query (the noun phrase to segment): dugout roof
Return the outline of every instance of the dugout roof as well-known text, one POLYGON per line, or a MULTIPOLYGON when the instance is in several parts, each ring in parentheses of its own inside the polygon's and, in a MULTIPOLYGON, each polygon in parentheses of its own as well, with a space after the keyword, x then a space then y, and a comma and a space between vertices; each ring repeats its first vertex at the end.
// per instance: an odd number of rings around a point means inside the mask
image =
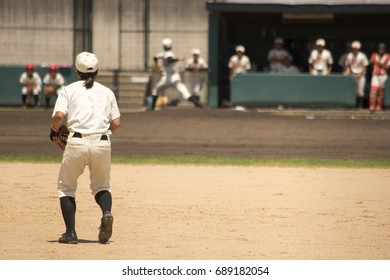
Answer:
POLYGON ((379 11, 382 12, 390 12, 390 0, 307 0, 208 0, 205 5, 209 11, 220 12, 248 12, 252 13, 261 12, 277 13, 290 12, 320 12, 343 13, 375 13, 379 11))

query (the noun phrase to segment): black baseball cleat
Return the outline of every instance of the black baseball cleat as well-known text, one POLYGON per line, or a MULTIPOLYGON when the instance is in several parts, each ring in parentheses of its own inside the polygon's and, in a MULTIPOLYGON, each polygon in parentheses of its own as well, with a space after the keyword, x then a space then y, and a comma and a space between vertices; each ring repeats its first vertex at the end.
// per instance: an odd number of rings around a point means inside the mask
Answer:
POLYGON ((101 226, 100 224, 98 239, 100 243, 105 244, 108 242, 112 235, 112 231, 113 219, 114 221, 113 215, 109 212, 105 212, 101 220, 101 226))
POLYGON ((59 243, 70 244, 78 244, 78 240, 77 235, 75 231, 66 231, 68 232, 63 233, 61 237, 58 240, 59 243))
POLYGON ((204 108, 200 101, 198 100, 196 96, 192 95, 193 96, 190 96, 187 100, 192 103, 197 107, 200 108, 204 108))

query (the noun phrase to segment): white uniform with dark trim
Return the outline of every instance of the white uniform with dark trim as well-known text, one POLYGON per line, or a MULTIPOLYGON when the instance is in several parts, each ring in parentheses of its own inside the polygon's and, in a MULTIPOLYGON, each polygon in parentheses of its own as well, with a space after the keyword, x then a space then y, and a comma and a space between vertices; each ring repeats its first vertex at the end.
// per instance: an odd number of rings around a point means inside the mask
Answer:
POLYGON ((58 195, 60 198, 66 196, 75 197, 78 177, 84 172, 85 166, 88 166, 90 171, 91 189, 93 195, 104 190, 110 191, 111 148, 110 136, 111 132, 109 129, 111 121, 120 117, 120 112, 114 94, 110 89, 95 81, 92 88, 86 89, 84 85, 84 81, 77 81, 61 89, 54 108, 53 117, 57 111, 64 112, 67 116, 67 123, 70 133, 63 157, 58 179, 58 195), (81 133, 82 138, 73 137, 75 132, 81 133), (107 140, 101 140, 102 135, 107 135, 107 140))
POLYGON ((369 62, 366 55, 363 53, 359 51, 355 56, 355 54, 351 52, 347 55, 346 62, 346 67, 350 67, 352 75, 354 75, 356 82, 357 87, 356 88, 356 93, 358 97, 363 97, 364 95, 364 90, 366 78, 365 76, 366 72, 364 70, 369 64, 369 62), (357 76, 358 74, 362 72, 363 70, 364 72, 361 76, 357 76))
POLYGON ((165 51, 158 54, 154 57, 158 60, 162 60, 163 65, 162 72, 162 77, 155 86, 152 92, 152 96, 159 96, 163 94, 165 89, 172 87, 176 89, 182 96, 186 101, 191 95, 184 83, 181 80, 180 74, 177 66, 177 62, 168 62, 168 58, 176 59, 175 54, 171 51, 165 51))

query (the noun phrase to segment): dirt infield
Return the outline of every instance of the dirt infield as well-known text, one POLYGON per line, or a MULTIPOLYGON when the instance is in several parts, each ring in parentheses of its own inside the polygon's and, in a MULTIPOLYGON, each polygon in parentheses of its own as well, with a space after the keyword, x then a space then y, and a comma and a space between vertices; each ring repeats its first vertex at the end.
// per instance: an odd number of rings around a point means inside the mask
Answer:
POLYGON ((58 166, 54 164, 1 164, 1 170, 7 170, 7 180, 2 175, 1 184, 3 190, 0 199, 1 221, 0 235, 1 259, 216 259, 390 259, 390 198, 388 190, 389 170, 376 170, 281 168, 166 166, 138 166, 114 165, 112 175, 115 224, 111 243, 103 246, 97 242, 100 211, 88 189, 88 172, 80 178, 76 224, 80 241, 78 245, 57 244, 56 240, 64 229, 58 201, 55 195, 55 182, 58 166))
MULTIPOLYGON (((390 158, 390 152, 390 112, 371 115, 365 111, 307 111, 263 112, 251 111, 245 112, 226 110, 208 110, 175 109, 155 112, 144 112, 122 113, 122 127, 113 138, 113 155, 122 155, 126 156, 137 155, 199 155, 236 156, 309 157, 332 158, 390 158)), ((0 154, 26 153, 33 154, 59 154, 48 138, 51 111, 41 110, 14 110, 0 110, 0 127, 3 135, 0 139, 0 154)))
MULTIPOLYGON (((111 243, 103 246, 97 242, 100 211, 88 189, 88 171, 80 178, 77 199, 78 203, 76 225, 80 241, 78 245, 63 245, 56 242, 64 227, 56 194, 56 180, 59 164, 0 163, 2 194, 0 201, 0 235, 1 259, 249 259, 390 259, 390 195, 388 191, 390 177, 388 169, 277 168, 193 166, 113 165, 112 171, 114 232, 111 243)), ((123 126, 113 138, 113 155, 206 155, 359 158, 389 158, 390 133, 386 114, 374 117, 361 113, 317 113, 276 114, 267 112, 238 112, 218 110, 203 111, 183 109, 147 113, 143 112, 123 114, 123 126)), ((58 154, 59 150, 47 139, 51 111, 0 110, 0 126, 4 135, 0 139, 0 154, 58 154)))

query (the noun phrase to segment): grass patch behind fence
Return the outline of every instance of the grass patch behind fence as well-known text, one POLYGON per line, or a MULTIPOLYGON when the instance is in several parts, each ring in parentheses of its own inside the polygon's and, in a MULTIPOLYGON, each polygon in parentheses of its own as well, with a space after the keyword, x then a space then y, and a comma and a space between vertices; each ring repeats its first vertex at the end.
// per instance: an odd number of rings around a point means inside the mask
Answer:
MULTIPOLYGON (((390 168, 390 159, 333 159, 311 158, 285 158, 263 157, 227 157, 205 156, 131 156, 127 157, 117 156, 113 156, 112 161, 113 164, 153 165, 182 165, 225 166, 229 165, 238 166, 244 166, 297 167, 321 167, 344 168, 390 168)), ((61 155, 56 156, 48 155, 0 155, 0 162, 19 162, 42 163, 55 163, 59 164, 61 161, 61 155)))

